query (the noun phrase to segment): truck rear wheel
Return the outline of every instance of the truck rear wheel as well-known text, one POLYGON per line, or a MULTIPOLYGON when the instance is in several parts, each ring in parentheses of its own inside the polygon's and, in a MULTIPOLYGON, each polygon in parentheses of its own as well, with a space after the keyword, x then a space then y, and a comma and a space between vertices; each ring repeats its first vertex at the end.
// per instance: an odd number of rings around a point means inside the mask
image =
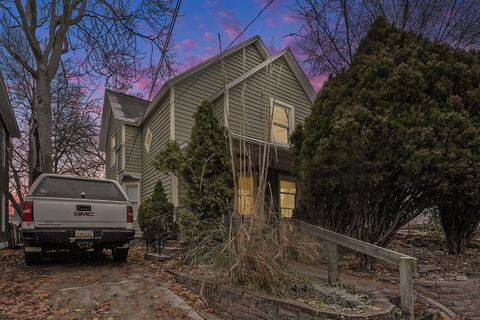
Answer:
POLYGON ((42 255, 39 253, 24 253, 25 257, 25 261, 26 265, 30 266, 31 265, 37 265, 41 263, 42 259, 42 255))
POLYGON ((113 261, 116 262, 125 262, 127 259, 128 253, 128 249, 121 249, 114 248, 112 251, 113 261))

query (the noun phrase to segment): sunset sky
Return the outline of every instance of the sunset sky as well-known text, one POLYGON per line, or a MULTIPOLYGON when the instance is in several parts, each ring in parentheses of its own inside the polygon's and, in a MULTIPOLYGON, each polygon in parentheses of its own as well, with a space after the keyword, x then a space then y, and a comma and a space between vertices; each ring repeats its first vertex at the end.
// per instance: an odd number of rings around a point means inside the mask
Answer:
MULTIPOLYGON (((203 61, 219 52, 218 32, 221 36, 224 49, 258 13, 268 1, 264 0, 246 0, 230 1, 208 0, 183 0, 173 34, 173 38, 177 64, 175 68, 179 73, 203 61)), ((272 54, 288 46, 292 49, 298 60, 302 62, 301 50, 296 47, 294 38, 289 35, 297 31, 301 26, 300 22, 294 18, 290 8, 296 0, 275 0, 235 44, 256 35, 260 35, 272 54)), ((325 77, 314 77, 309 74, 307 65, 301 63, 316 90, 320 89, 325 77)))

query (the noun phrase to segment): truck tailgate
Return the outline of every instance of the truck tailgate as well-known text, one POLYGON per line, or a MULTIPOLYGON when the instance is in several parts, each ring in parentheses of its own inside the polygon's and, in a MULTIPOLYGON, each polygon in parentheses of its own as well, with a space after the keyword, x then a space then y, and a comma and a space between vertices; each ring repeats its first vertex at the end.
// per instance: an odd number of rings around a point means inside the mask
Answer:
POLYGON ((127 224, 127 214, 126 207, 129 202, 112 201, 104 200, 55 198, 45 197, 35 197, 33 202, 34 222, 36 228, 56 228, 60 227, 71 228, 126 228, 127 224))

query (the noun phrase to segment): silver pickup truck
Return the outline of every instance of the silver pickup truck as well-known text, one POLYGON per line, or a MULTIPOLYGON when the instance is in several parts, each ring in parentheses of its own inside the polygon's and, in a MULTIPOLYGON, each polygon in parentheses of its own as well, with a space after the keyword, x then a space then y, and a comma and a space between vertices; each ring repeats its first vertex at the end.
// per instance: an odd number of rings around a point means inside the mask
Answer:
POLYGON ((28 265, 40 263, 45 252, 51 250, 67 250, 81 252, 91 249, 98 251, 111 248, 114 261, 121 262, 125 261, 128 255, 129 245, 134 236, 133 223, 133 210, 127 197, 118 182, 111 180, 79 177, 50 174, 43 174, 33 183, 23 204, 22 221, 22 231, 24 247, 25 260, 28 265))

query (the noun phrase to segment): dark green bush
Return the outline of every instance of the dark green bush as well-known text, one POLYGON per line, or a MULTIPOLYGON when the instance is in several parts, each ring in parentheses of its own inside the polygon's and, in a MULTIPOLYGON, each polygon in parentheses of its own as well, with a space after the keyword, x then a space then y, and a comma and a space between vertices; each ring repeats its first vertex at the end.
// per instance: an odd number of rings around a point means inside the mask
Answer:
POLYGON ((152 196, 148 198, 142 202, 139 208, 138 221, 140 227, 145 233, 147 227, 154 226, 158 226, 160 223, 160 219, 172 213, 174 208, 173 204, 169 202, 163 188, 161 181, 158 181, 155 186, 152 196))

